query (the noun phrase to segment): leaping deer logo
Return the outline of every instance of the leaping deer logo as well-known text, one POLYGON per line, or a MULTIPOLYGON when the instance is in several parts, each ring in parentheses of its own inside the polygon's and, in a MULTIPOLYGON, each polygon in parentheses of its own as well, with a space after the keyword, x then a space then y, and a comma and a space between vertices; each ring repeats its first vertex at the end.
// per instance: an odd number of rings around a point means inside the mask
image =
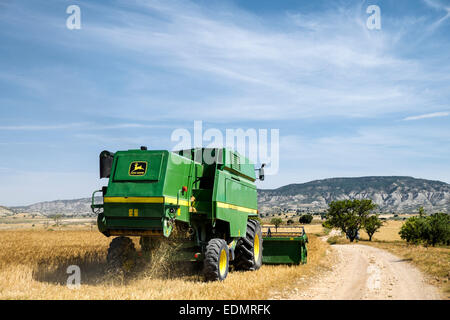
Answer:
POLYGON ((146 171, 147 165, 147 163, 145 162, 134 162, 130 165, 130 169, 129 174, 132 175, 144 175, 146 171))
POLYGON ((140 170, 144 170, 143 165, 142 167, 142 163, 140 166, 137 162, 136 164, 135 162, 133 172, 140 170))

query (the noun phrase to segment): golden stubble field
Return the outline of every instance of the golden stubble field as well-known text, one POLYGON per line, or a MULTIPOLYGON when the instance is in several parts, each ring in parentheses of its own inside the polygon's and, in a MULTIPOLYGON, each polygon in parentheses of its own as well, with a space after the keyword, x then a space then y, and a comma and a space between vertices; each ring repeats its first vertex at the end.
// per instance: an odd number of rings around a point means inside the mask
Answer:
MULTIPOLYGON (((383 226, 379 229, 379 231, 374 234, 372 240, 375 241, 399 241, 403 240, 400 237, 399 232, 404 222, 404 221, 389 220, 384 222, 383 226)), ((370 239, 369 238, 367 234, 364 230, 360 230, 360 235, 361 239, 366 240, 370 239)))
MULTIPOLYGON (((2 246, 0 253, 0 299, 266 299, 271 297, 272 292, 288 289, 296 285, 299 278, 311 276, 323 267, 327 267, 325 258, 328 244, 313 235, 309 235, 310 242, 308 248, 308 264, 296 266, 264 266, 256 272, 231 272, 225 282, 205 283, 200 274, 186 269, 154 271, 158 268, 154 265, 143 264, 129 275, 121 278, 113 278, 105 272, 106 252, 111 238, 106 238, 97 231, 83 230, 52 231, 36 230, 0 230, 0 242, 2 246), (66 272, 68 265, 78 265, 81 269, 81 287, 77 289, 69 289, 66 285, 68 276, 66 272)), ((134 238, 135 244, 139 252, 138 238, 134 238)))

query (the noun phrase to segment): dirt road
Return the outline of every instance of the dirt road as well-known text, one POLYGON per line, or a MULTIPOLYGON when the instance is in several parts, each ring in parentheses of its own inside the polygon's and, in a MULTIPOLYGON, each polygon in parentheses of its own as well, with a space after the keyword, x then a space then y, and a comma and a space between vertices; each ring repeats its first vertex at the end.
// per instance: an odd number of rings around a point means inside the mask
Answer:
POLYGON ((441 299, 438 289, 426 283, 423 275, 414 266, 384 250, 364 245, 355 244, 351 245, 333 245, 332 249, 335 254, 335 263, 332 270, 323 275, 312 280, 306 291, 297 291, 288 298, 301 300, 310 299, 342 299, 349 300, 372 299, 396 299, 400 300, 407 299, 441 299))

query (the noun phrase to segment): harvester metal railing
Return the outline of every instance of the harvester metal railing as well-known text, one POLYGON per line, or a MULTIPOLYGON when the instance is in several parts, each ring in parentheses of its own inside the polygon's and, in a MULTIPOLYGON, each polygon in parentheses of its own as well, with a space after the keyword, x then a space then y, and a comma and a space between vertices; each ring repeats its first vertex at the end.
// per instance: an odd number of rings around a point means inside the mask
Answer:
POLYGON ((264 225, 266 226, 262 226, 262 229, 263 237, 297 237, 305 235, 305 231, 304 226, 299 226, 295 227, 289 226, 284 226, 280 227, 270 226, 264 225))

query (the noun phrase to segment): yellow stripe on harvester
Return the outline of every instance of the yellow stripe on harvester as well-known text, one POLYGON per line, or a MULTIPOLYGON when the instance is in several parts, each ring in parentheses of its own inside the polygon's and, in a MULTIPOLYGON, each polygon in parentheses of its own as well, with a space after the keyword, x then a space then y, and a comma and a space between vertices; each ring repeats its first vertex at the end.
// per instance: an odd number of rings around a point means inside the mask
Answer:
MULTIPOLYGON (((177 198, 169 197, 105 197, 104 199, 104 203, 160 203, 177 204, 177 198)), ((189 201, 180 199, 179 202, 178 200, 179 205, 185 206, 189 206, 189 201)))
POLYGON ((164 197, 105 197, 104 199, 104 203, 164 203, 164 197))
MULTIPOLYGON (((177 203, 177 198, 167 197, 165 197, 166 203, 172 204, 176 205, 177 203)), ((178 202, 179 205, 186 206, 190 206, 189 201, 180 199, 179 198, 178 202)))
POLYGON ((217 202, 217 207, 222 208, 231 209, 240 211, 250 213, 252 213, 256 214, 257 212, 257 210, 255 209, 248 208, 234 205, 226 203, 221 202, 217 202))

